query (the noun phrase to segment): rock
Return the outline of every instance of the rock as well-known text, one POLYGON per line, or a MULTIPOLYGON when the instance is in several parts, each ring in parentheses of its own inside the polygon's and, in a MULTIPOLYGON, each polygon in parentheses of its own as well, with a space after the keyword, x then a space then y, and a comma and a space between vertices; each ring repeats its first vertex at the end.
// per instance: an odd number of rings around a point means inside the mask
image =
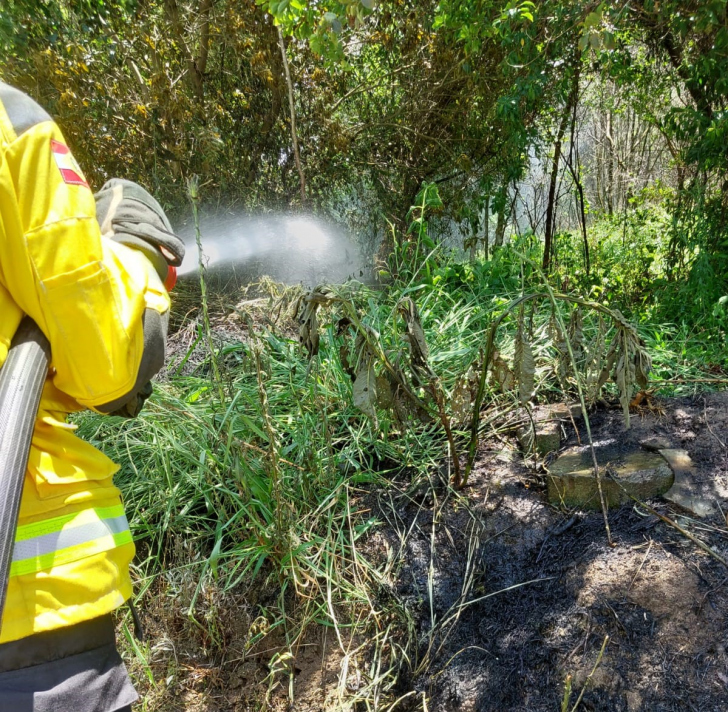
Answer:
POLYGON ((575 421, 582 417, 581 408, 580 403, 573 403, 569 404, 561 403, 548 406, 548 417, 555 420, 570 421, 573 419, 575 421))
POLYGON ((533 425, 529 422, 519 427, 515 433, 522 450, 527 454, 534 452, 542 457, 551 452, 557 451, 561 445, 562 421, 570 422, 579 418, 581 414, 580 406, 576 404, 555 404, 547 406, 533 408, 532 416, 535 427, 535 434, 533 425))
POLYGON ((640 441, 641 447, 649 451, 654 452, 664 449, 672 448, 672 445, 669 439, 663 436, 659 436, 640 441))
POLYGON ((559 422, 555 421, 535 422, 535 433, 531 424, 526 425, 519 427, 516 434, 519 443, 524 453, 529 454, 534 451, 540 456, 544 456, 550 452, 558 450, 561 444, 561 426, 559 422))
POLYGON ((691 470, 694 471, 694 467, 688 452, 684 449, 660 448, 659 453, 668 463, 672 469, 676 472, 686 473, 691 470))
POLYGON ((674 474, 674 482, 671 488, 664 494, 664 498, 674 503, 698 517, 703 518, 708 517, 715 513, 715 509, 711 501, 701 496, 695 481, 695 468, 687 451, 682 449, 667 448, 659 450, 659 454, 665 459, 674 474))
MULTIPOLYGON (((613 441, 594 445, 600 469, 607 466, 622 486, 618 486, 610 477, 602 475, 602 488, 607 506, 614 507, 631 501, 629 494, 643 500, 663 494, 671 487, 673 480, 673 471, 661 455, 640 450, 624 452, 613 441)), ((601 506, 597 483, 594 473, 592 457, 589 447, 575 447, 567 450, 549 467, 548 486, 548 496, 551 503, 599 510, 601 506)))

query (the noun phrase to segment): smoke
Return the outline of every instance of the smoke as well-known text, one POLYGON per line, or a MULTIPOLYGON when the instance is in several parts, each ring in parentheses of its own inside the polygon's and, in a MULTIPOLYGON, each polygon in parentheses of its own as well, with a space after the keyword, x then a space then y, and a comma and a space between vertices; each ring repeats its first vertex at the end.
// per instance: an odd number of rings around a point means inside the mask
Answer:
MULTIPOLYGON (((342 282, 351 277, 363 279, 368 277, 370 270, 353 240, 340 227, 313 216, 296 214, 234 215, 202 215, 200 222, 200 228, 203 253, 210 275, 243 284, 253 282, 266 275, 282 283, 301 283, 310 286, 326 282, 333 283, 342 282)), ((179 233, 186 243, 187 251, 183 264, 178 270, 180 278, 190 277, 197 271, 198 251, 195 242, 194 226, 191 221, 179 228, 179 233)))

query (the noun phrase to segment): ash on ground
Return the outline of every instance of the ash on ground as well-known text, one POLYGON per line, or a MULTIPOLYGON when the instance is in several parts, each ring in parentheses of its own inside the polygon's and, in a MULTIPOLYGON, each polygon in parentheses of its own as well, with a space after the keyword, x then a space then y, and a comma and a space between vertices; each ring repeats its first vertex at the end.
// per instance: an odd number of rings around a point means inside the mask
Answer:
MULTIPOLYGON (((725 710, 728 699, 728 570, 668 524, 634 504, 609 510, 608 520, 615 546, 609 547, 601 512, 562 511, 547 504, 543 476, 526 468, 520 455, 501 441, 483 442, 469 488, 460 496, 449 494, 442 483, 431 482, 403 488, 398 497, 380 497, 377 506, 384 519, 398 524, 380 529, 372 545, 399 552, 401 565, 392 592, 411 617, 414 628, 413 663, 400 679, 400 692, 418 691, 409 697, 417 711, 424 692, 430 710, 488 712, 513 710, 533 712, 560 710, 567 676, 572 678, 572 706, 586 683, 580 709, 608 712, 725 710), (596 665, 607 635, 608 641, 600 662, 596 665)), ((705 495, 713 498, 717 514, 699 521, 663 499, 649 503, 728 559, 728 529, 724 513, 728 511, 728 393, 721 393, 662 402, 660 411, 636 413, 630 430, 625 432, 620 410, 601 410, 591 415, 594 439, 617 437, 626 446, 658 435, 689 452, 705 495)), ((578 442, 573 428, 566 446, 578 442)))

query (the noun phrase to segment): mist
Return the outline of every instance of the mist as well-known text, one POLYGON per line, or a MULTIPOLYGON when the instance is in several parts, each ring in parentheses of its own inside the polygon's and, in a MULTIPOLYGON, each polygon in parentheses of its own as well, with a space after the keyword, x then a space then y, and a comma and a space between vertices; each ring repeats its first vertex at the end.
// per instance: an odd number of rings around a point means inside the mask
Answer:
MULTIPOLYGON (((254 282, 266 275, 278 282, 290 284, 302 283, 308 287, 321 283, 339 283, 351 278, 366 280, 371 273, 370 261, 365 260, 352 237, 340 226, 315 216, 302 214, 265 214, 257 215, 224 213, 224 215, 203 214, 200 219, 200 227, 203 258, 210 275, 241 284, 254 282)), ((181 279, 192 277, 197 273, 198 255, 193 224, 190 220, 177 228, 187 247, 186 256, 178 272, 181 279)))

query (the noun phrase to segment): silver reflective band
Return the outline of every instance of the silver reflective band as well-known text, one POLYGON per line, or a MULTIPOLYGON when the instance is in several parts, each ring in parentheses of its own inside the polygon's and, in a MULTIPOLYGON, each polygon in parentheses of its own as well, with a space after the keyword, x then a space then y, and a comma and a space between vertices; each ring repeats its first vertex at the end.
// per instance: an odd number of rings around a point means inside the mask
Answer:
POLYGON ((108 536, 122 533, 130 528, 126 516, 122 515, 117 517, 90 522, 76 527, 67 527, 59 531, 20 541, 15 543, 12 557, 12 561, 20 561, 32 558, 36 558, 53 552, 87 543, 108 536))

